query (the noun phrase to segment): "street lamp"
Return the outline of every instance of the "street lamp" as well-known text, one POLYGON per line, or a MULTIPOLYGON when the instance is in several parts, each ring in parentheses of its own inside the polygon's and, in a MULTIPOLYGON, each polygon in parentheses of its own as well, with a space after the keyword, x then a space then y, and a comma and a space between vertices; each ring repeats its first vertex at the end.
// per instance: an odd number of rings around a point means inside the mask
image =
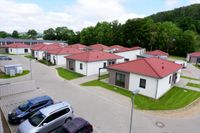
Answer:
POLYGON ((132 121, 133 117, 134 105, 134 96, 138 94, 140 91, 139 89, 136 89, 132 91, 131 103, 132 103, 131 111, 130 124, 130 128, 129 133, 132 133, 132 123, 133 119, 132 121))

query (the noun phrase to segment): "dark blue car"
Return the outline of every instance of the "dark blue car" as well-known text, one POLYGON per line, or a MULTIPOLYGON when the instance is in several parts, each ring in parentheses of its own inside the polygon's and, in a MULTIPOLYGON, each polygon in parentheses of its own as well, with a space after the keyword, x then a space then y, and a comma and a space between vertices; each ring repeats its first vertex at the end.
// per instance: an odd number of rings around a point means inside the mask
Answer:
POLYGON ((51 97, 47 96, 41 96, 30 100, 28 100, 24 103, 20 105, 15 109, 11 112, 9 112, 8 117, 8 119, 9 123, 14 124, 19 124, 23 121, 28 118, 37 111, 41 109, 42 108, 46 107, 53 104, 53 99, 52 101, 51 97))

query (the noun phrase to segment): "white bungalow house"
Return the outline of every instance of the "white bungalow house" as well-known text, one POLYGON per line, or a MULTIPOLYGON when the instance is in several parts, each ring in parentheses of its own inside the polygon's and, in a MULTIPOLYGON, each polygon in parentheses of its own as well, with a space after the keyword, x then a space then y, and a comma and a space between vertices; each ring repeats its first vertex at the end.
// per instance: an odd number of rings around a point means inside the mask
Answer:
POLYGON ((109 83, 115 85, 116 85, 129 90, 132 91, 135 89, 140 89, 140 94, 156 99, 158 99, 162 96, 173 87, 173 85, 177 83, 180 79, 180 74, 182 66, 178 64, 177 64, 163 59, 152 57, 154 58, 144 58, 131 61, 118 64, 113 64, 115 65, 108 66, 109 72, 109 83))
POLYGON ((84 51, 74 48, 70 47, 66 46, 68 47, 63 47, 52 50, 49 50, 48 53, 50 56, 50 62, 53 64, 58 65, 62 65, 66 64, 66 60, 65 56, 67 56, 75 54, 81 53, 84 51))
POLYGON ((115 50, 113 52, 114 54, 124 57, 124 61, 128 61, 137 59, 137 56, 142 54, 145 53, 145 49, 137 46, 138 47, 126 48, 127 47, 119 48, 115 48, 115 50))
MULTIPOLYGON (((99 68, 105 68, 110 65, 113 64, 123 62, 123 57, 110 53, 105 52, 101 51, 97 51, 91 50, 93 51, 88 51, 77 54, 72 55, 64 57, 66 58, 66 69, 68 69, 87 76, 97 74, 99 73, 99 68)), ((102 72, 106 72, 107 71, 106 69, 102 69, 101 73, 102 72)))
POLYGON ((30 46, 26 44, 20 43, 14 43, 12 44, 11 44, 4 46, 7 50, 6 51, 10 54, 26 54, 31 53, 30 46))
POLYGON ((33 54, 35 59, 36 58, 38 60, 42 60, 40 59, 47 58, 49 61, 50 57, 47 53, 48 51, 53 50, 59 48, 63 47, 62 46, 61 44, 36 44, 37 46, 31 48, 32 52, 32 56, 33 54))

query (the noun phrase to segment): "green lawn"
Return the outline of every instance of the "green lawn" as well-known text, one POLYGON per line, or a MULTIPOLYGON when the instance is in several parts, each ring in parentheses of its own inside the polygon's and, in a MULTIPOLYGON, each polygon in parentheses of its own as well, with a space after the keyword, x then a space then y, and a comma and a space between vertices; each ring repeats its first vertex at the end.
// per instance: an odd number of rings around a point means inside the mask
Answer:
POLYGON ((200 65, 198 64, 194 64, 195 67, 199 69, 200 69, 200 65))
POLYGON ((39 62, 48 66, 53 66, 55 65, 50 62, 46 60, 38 60, 39 62))
POLYGON ((181 76, 181 78, 183 78, 187 79, 200 81, 200 79, 195 78, 186 76, 181 76))
POLYGON ((200 88, 200 84, 197 84, 189 82, 189 84, 188 82, 186 86, 192 86, 190 87, 200 88))
POLYGON ((31 59, 36 59, 31 55, 25 55, 24 57, 31 59))
POLYGON ((100 80, 103 79, 105 79, 109 77, 109 74, 103 74, 105 75, 100 75, 100 80))
MULTIPOLYGON (((184 107, 189 104, 193 101, 200 97, 200 92, 197 92, 177 87, 174 87, 163 96, 159 99, 157 100, 144 96, 140 95, 136 95, 135 98, 135 107, 139 109, 150 110, 171 110, 180 108, 184 107)), ((131 97, 132 95, 133 94, 129 91, 103 82, 98 80, 94 80, 82 84, 80 85, 87 86, 99 86, 126 96, 131 97)))
POLYGON ((181 60, 186 61, 186 58, 185 57, 173 56, 169 56, 169 58, 177 60, 181 60))
POLYGON ((22 74, 17 74, 14 76, 4 75, 6 74, 1 72, 0 74, 0 78, 5 79, 9 78, 13 78, 25 75, 29 73, 31 71, 27 70, 24 70, 22 74))
POLYGON ((74 79, 81 77, 85 76, 84 75, 71 71, 65 69, 61 67, 57 68, 56 68, 59 75, 61 77, 67 80, 71 80, 74 79))

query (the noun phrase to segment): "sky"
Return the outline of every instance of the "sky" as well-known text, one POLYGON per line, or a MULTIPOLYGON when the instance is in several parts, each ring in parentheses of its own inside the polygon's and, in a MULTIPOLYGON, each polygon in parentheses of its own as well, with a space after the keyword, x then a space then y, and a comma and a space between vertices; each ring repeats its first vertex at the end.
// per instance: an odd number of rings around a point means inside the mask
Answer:
POLYGON ((98 22, 106 21, 110 22, 114 20, 119 20, 119 22, 124 23, 127 19, 138 18, 142 18, 149 15, 154 14, 161 11, 171 10, 178 7, 185 6, 196 3, 200 3, 200 0, 0 0, 0 31, 5 31, 10 33, 14 30, 21 32, 25 32, 30 29, 34 29, 42 33, 46 29, 51 28, 55 28, 61 26, 66 26, 74 31, 78 31, 85 27, 90 26, 94 26, 98 22))

